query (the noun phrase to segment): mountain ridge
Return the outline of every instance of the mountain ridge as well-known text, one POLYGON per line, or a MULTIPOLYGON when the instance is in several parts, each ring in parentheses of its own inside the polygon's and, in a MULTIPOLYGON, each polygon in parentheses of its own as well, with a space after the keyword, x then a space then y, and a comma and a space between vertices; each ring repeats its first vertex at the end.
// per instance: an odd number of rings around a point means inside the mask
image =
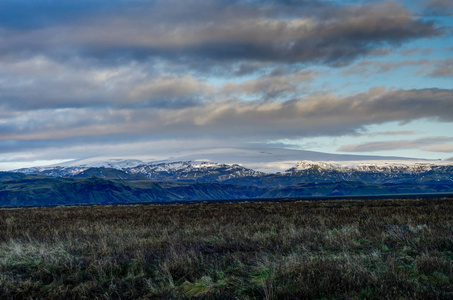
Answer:
POLYGON ((124 166, 119 169, 108 167, 71 166, 37 167, 14 170, 16 172, 30 175, 35 174, 53 177, 94 177, 129 180, 140 180, 145 179, 159 181, 202 182, 222 183, 261 186, 287 186, 299 183, 353 181, 372 183, 444 183, 453 182, 453 163, 442 161, 371 161, 349 162, 319 162, 304 160, 298 162, 292 167, 283 172, 271 173, 266 173, 247 168, 238 164, 227 164, 212 162, 200 162, 188 161, 184 162, 158 163, 141 164, 131 167, 129 163, 119 165, 124 166))
POLYGON ((423 161, 427 160, 404 157, 381 156, 326 153, 306 150, 301 150, 274 148, 260 148, 251 146, 242 148, 212 148, 194 151, 195 150, 173 152, 167 153, 163 156, 156 156, 150 155, 146 156, 122 157, 108 157, 102 156, 77 159, 46 166, 44 167, 73 167, 77 166, 88 167, 112 167, 120 169, 124 167, 133 167, 142 164, 150 164, 169 163, 187 161, 201 162, 201 161, 221 163, 222 164, 238 164, 247 168, 267 173, 283 172, 289 168, 293 167, 297 162, 302 160, 315 161, 412 161, 414 160, 423 161))

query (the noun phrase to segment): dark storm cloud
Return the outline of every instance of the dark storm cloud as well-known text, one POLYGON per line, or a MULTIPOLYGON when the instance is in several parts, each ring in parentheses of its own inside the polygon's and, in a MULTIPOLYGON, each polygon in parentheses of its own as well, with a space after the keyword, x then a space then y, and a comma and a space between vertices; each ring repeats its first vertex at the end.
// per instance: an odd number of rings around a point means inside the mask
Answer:
POLYGON ((314 62, 338 65, 368 54, 384 46, 396 46, 408 40, 438 35, 442 32, 432 23, 419 20, 397 2, 388 1, 354 6, 336 5, 320 2, 298 1, 216 1, 135 1, 126 6, 124 2, 114 2, 109 9, 102 1, 99 7, 94 7, 92 2, 84 2, 68 21, 63 17, 71 11, 61 4, 55 6, 55 17, 48 17, 50 21, 36 28, 28 28, 27 22, 33 23, 40 15, 46 20, 50 9, 38 9, 34 17, 12 25, 4 23, 0 31, 1 49, 3 53, 22 53, 47 55, 64 58, 75 55, 111 60, 126 59, 142 60, 151 57, 167 58, 172 60, 189 58, 199 60, 200 65, 204 62, 214 63, 226 60, 241 60, 279 62, 314 62))

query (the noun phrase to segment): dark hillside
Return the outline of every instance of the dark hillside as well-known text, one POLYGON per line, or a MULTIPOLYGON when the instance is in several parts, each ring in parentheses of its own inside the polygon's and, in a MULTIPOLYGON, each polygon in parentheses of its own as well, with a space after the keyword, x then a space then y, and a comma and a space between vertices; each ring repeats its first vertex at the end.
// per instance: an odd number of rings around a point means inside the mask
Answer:
POLYGON ((291 186, 271 189, 264 197, 271 198, 298 197, 321 196, 346 196, 369 195, 380 195, 403 194, 416 194, 439 193, 453 193, 453 184, 414 184, 410 183, 388 184, 369 184, 361 182, 347 182, 337 182, 303 183, 291 186))
MULTIPOLYGON (((27 176, 17 173, 12 173, 17 175, 17 179, 0 181, 0 206, 30 206, 53 205, 125 203, 176 201, 225 200, 267 198, 290 198, 328 196, 352 196, 413 194, 453 193, 453 184, 414 184, 410 183, 390 184, 369 184, 361 182, 333 182, 302 183, 290 186, 280 187, 259 187, 255 186, 214 183, 180 182, 163 182, 147 180, 124 180, 93 177, 81 178, 69 178, 41 177, 33 175, 27 176)), ((116 171, 110 176, 118 175, 116 171)))
POLYGON ((241 199, 258 197, 268 191, 267 189, 245 186, 199 183, 164 183, 149 181, 133 181, 111 180, 99 178, 41 178, 35 179, 26 178, 22 179, 0 182, 0 206, 13 206, 81 204, 127 203, 162 201, 201 200, 226 199, 241 199))
POLYGON ((0 172, 0 181, 12 180, 25 178, 27 175, 21 173, 13 172, 0 172))

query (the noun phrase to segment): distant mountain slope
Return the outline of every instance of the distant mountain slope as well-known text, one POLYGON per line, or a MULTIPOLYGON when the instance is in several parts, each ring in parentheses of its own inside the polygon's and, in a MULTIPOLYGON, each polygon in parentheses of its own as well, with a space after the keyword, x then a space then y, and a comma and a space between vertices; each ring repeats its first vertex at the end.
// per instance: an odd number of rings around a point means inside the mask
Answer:
POLYGON ((134 181, 112 180, 92 177, 86 178, 63 178, 27 177, 22 179, 0 181, 0 206, 62 205, 83 204, 129 203, 146 202, 181 201, 239 199, 270 198, 283 198, 317 196, 373 195, 411 193, 415 194, 432 193, 453 193, 453 184, 412 184, 408 183, 392 184, 369 184, 361 182, 339 182, 305 183, 277 188, 213 183, 177 182, 134 181))
POLYGON ((0 182, 0 206, 54 205, 65 204, 94 204, 140 202, 173 201, 227 199, 242 199, 258 197, 269 190, 266 189, 248 186, 225 185, 214 183, 210 184, 204 183, 162 183, 150 181, 132 181, 112 180, 92 178, 27 178, 0 182))
POLYGON ((453 193, 453 184, 413 184, 409 183, 387 184, 371 184, 360 182, 354 182, 347 181, 343 182, 331 182, 309 183, 304 183, 296 185, 279 188, 273 188, 262 197, 273 198, 311 197, 316 196, 346 196, 369 195, 385 195, 408 194, 441 193, 453 193))

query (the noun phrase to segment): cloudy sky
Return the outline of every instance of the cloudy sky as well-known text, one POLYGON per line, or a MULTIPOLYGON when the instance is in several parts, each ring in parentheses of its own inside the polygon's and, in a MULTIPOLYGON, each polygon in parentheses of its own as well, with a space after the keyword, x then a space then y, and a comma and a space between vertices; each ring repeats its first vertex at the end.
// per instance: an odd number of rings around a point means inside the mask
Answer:
POLYGON ((216 147, 270 147, 311 150, 331 153, 404 156, 448 160, 453 154, 453 1, 447 0, 376 1, 241 0, 90 0, 64 1, 42 0, 2 0, 0 4, 0 169, 101 155, 114 156, 160 155, 184 149, 194 150, 216 147))

